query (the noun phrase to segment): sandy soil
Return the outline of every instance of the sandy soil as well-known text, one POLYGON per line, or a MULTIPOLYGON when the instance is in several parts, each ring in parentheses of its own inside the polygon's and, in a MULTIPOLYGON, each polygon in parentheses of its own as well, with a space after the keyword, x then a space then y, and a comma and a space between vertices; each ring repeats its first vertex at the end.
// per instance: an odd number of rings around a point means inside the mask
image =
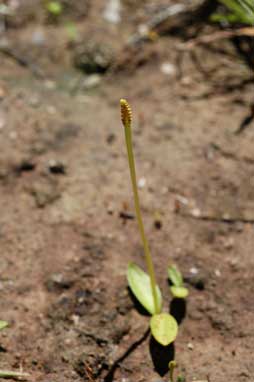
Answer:
POLYGON ((245 382, 254 380, 253 350, 254 288, 253 228, 254 218, 254 133, 253 124, 240 134, 234 134, 249 112, 249 106, 253 99, 253 76, 233 48, 230 41, 213 43, 213 48, 195 47, 195 56, 186 51, 180 55, 178 48, 181 38, 177 35, 166 35, 142 46, 138 53, 127 53, 123 47, 130 35, 136 31, 137 24, 150 17, 154 9, 134 2, 126 2, 123 21, 117 25, 111 25, 101 17, 104 1, 94 1, 83 16, 76 21, 82 38, 79 46, 90 40, 110 46, 116 63, 121 62, 120 69, 100 77, 97 86, 88 85, 81 72, 73 68, 73 56, 78 48, 69 43, 64 22, 50 23, 38 9, 21 24, 13 21, 5 33, 15 53, 28 60, 23 68, 15 58, 0 54, 0 140, 0 232, 1 254, 0 262, 1 318, 9 322, 9 328, 1 332, 1 347, 0 368, 17 370, 21 367, 31 375, 30 380, 43 382, 84 381, 155 382, 168 379, 167 364, 174 356, 179 366, 176 373, 190 382, 195 380, 214 382, 245 382), (180 324, 179 334, 174 344, 165 349, 157 345, 147 333, 149 319, 136 306, 127 289, 126 272, 127 263, 132 260, 144 267, 142 249, 135 219, 123 134, 119 116, 119 100, 122 96, 127 98, 133 107, 135 152, 145 224, 155 262, 158 281, 164 293, 164 309, 173 313, 180 324), (186 303, 171 299, 165 269, 173 261, 182 271, 190 292, 186 303), (38 46, 30 39, 38 29, 44 33, 45 42, 38 46), (162 69, 164 63, 173 65, 174 72, 165 75, 162 69), (155 219, 159 213, 161 224, 159 229, 155 219))

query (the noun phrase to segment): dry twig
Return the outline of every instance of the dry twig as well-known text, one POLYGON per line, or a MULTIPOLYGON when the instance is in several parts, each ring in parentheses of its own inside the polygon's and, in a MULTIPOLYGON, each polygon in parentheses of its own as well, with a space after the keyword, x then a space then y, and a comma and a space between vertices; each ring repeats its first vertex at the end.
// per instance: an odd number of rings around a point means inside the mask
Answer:
POLYGON ((179 49, 184 50, 188 50, 192 49, 196 46, 198 45, 209 44, 213 42, 218 40, 231 38, 239 36, 245 36, 254 37, 254 27, 244 27, 246 28, 241 28, 234 30, 219 31, 208 35, 206 35, 192 39, 186 42, 179 45, 179 49))

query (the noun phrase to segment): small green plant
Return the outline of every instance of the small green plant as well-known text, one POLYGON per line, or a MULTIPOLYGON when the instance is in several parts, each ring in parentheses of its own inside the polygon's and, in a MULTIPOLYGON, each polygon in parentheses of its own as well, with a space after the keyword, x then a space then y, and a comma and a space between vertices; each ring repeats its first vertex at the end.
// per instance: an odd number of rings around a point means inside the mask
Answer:
POLYGON ((135 161, 133 153, 131 123, 132 125, 132 114, 131 109, 127 101, 122 98, 120 102, 121 108, 121 118, 124 128, 130 174, 133 191, 134 201, 137 220, 142 242, 143 243, 145 259, 148 272, 147 274, 137 265, 131 262, 128 266, 127 275, 128 283, 131 290, 134 295, 143 307, 151 314, 150 325, 151 332, 156 341, 162 345, 167 346, 175 340, 178 330, 178 325, 174 317, 167 313, 162 312, 162 297, 160 289, 156 282, 154 267, 153 262, 145 232, 141 212, 136 177, 135 161))
POLYGON ((78 30, 76 24, 73 22, 69 21, 65 23, 65 28, 68 38, 70 42, 75 42, 78 38, 78 30))
POLYGON ((181 273, 174 264, 168 268, 168 275, 170 282, 171 280, 172 285, 170 286, 170 290, 172 294, 175 298, 185 298, 187 297, 189 293, 187 288, 185 287, 184 287, 182 274, 181 273))
POLYGON ((226 13, 216 13, 212 15, 212 20, 218 22, 226 22, 230 24, 234 23, 238 23, 250 25, 254 25, 254 1, 252 0, 217 0, 221 3, 227 8, 228 12, 226 13))
POLYGON ((2 330, 8 326, 8 322, 6 321, 0 320, 0 330, 2 330))
POLYGON ((46 2, 46 8, 49 13, 53 16, 56 17, 60 16, 63 10, 62 4, 58 1, 50 1, 46 2))

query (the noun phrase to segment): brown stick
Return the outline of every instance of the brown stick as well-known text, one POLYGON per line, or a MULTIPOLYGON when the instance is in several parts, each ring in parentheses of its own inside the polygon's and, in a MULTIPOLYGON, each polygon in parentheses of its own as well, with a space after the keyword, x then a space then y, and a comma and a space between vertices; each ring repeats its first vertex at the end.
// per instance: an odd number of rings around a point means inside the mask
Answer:
POLYGON ((237 36, 254 36, 254 27, 244 27, 246 28, 242 28, 234 30, 219 31, 212 34, 206 35, 193 39, 190 40, 185 43, 180 44, 179 47, 180 50, 189 50, 194 48, 195 46, 204 44, 208 44, 215 41, 223 39, 231 38, 237 36))

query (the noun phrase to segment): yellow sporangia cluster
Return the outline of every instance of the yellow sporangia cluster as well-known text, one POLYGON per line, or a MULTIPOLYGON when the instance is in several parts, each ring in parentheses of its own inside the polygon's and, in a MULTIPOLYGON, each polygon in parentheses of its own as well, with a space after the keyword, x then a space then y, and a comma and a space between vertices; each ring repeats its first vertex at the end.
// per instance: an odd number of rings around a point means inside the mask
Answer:
POLYGON ((125 99, 121 99, 120 101, 121 111, 121 119, 124 126, 126 127, 126 125, 131 125, 132 117, 132 113, 131 108, 127 101, 125 99))

